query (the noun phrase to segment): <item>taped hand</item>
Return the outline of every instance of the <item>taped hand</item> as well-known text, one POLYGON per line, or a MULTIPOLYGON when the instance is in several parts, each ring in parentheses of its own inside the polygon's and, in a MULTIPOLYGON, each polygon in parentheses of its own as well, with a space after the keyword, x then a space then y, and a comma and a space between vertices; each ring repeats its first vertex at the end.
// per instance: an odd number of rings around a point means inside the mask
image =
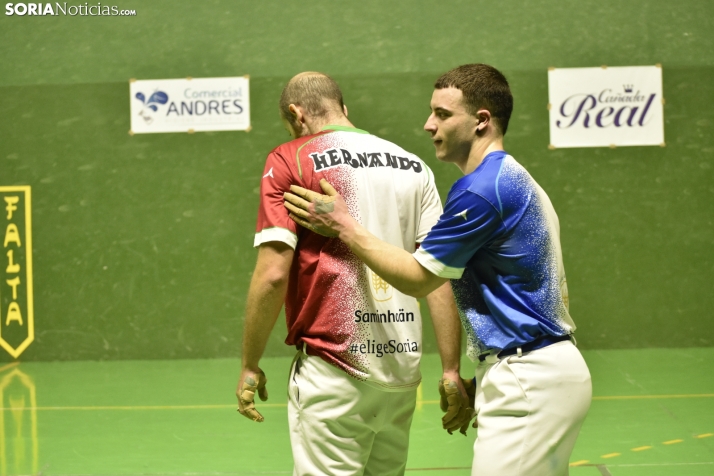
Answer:
MULTIPOLYGON (((453 434, 454 430, 458 429, 465 436, 470 422, 476 415, 474 407, 475 393, 476 388, 473 380, 467 380, 461 379, 459 383, 448 378, 444 378, 439 381, 440 405, 442 411, 447 412, 442 418, 443 428, 447 430, 449 434, 453 434)), ((473 428, 478 427, 475 422, 473 428)))
POLYGON ((320 185, 325 195, 294 185, 290 186, 290 192, 284 193, 284 206, 288 209, 290 218, 300 225, 314 232, 327 237, 339 237, 339 231, 345 221, 351 219, 345 203, 334 187, 324 179, 320 179, 320 185))
POLYGON ((268 400, 268 394, 266 386, 268 380, 262 370, 257 371, 259 372, 243 371, 236 392, 239 404, 238 412, 245 417, 257 422, 263 422, 264 418, 255 407, 254 400, 256 390, 262 402, 268 400))

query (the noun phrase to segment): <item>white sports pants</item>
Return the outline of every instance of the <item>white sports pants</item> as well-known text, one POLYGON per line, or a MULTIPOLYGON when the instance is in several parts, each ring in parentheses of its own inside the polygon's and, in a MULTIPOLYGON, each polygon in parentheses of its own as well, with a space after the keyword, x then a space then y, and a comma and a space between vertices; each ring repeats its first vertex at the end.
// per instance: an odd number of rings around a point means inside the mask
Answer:
POLYGON ((568 476, 569 459, 581 427, 591 403, 592 391, 590 374, 582 355, 570 341, 564 341, 519 356, 513 355, 499 359, 492 355, 478 365, 475 375, 478 383, 475 405, 478 415, 479 428, 474 448, 472 476, 568 476))
POLYGON ((403 475, 406 465, 410 426, 416 402, 416 388, 406 391, 385 391, 356 380, 337 368, 325 362, 320 358, 299 353, 291 370, 288 388, 288 414, 294 463, 294 476, 338 476, 367 475, 382 476, 403 475))

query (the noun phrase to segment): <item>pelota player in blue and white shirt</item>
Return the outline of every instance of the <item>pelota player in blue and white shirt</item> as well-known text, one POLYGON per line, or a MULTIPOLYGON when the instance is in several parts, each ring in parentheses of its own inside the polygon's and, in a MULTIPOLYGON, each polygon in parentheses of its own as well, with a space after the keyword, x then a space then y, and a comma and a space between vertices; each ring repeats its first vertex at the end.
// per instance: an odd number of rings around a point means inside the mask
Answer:
POLYGON ((436 275, 454 280, 452 285, 462 317, 464 328, 468 331, 469 356, 483 359, 495 349, 516 349, 520 346, 533 346, 538 338, 547 341, 568 340, 575 328, 567 307, 567 288, 560 247, 558 218, 547 195, 522 166, 504 151, 488 153, 475 171, 457 181, 451 188, 444 213, 414 256, 427 269, 436 275))
MULTIPOLYGON (((475 64, 456 67, 437 80, 425 129, 432 135, 438 160, 455 163, 465 175, 455 183, 449 193, 442 216, 413 255, 376 239, 349 216, 342 200, 327 184, 323 187, 332 197, 316 196, 301 189, 292 190, 310 202, 286 194, 295 220, 319 233, 338 237, 378 275, 405 294, 421 297, 450 278, 462 322, 467 333, 471 358, 478 361, 475 405, 479 429, 474 448, 472 475, 567 476, 570 455, 591 402, 592 389, 589 371, 571 336, 576 328, 568 312, 568 296, 560 246, 558 218, 547 195, 522 166, 503 150, 503 141, 512 109, 512 97, 505 76, 489 65, 475 64)), ((458 333, 438 342, 442 354, 460 342, 458 333)), ((444 366, 444 377, 459 383, 460 396, 465 399, 457 370, 444 366)))

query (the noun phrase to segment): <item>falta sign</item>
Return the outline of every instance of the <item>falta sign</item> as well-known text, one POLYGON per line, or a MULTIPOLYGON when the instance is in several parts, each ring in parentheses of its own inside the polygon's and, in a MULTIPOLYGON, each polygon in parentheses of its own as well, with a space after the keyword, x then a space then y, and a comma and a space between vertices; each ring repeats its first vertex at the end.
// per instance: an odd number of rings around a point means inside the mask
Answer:
POLYGON ((2 230, 2 263, 0 263, 0 346, 16 360, 34 340, 33 280, 32 267, 31 186, 0 186, 0 230, 2 230))

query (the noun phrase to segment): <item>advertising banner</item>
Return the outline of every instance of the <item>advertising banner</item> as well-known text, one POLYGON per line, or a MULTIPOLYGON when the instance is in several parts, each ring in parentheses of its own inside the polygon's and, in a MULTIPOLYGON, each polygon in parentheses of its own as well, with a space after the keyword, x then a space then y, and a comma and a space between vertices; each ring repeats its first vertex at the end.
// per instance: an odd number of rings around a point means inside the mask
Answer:
POLYGON ((251 130, 250 117, 249 76, 241 77, 168 79, 164 80, 130 80, 130 104, 131 126, 130 134, 149 133, 242 130, 251 130))
POLYGON ((652 66, 575 68, 549 68, 548 75, 550 130, 550 148, 581 147, 605 147, 650 145, 665 146, 664 133, 662 82, 662 69, 660 65, 652 66))

